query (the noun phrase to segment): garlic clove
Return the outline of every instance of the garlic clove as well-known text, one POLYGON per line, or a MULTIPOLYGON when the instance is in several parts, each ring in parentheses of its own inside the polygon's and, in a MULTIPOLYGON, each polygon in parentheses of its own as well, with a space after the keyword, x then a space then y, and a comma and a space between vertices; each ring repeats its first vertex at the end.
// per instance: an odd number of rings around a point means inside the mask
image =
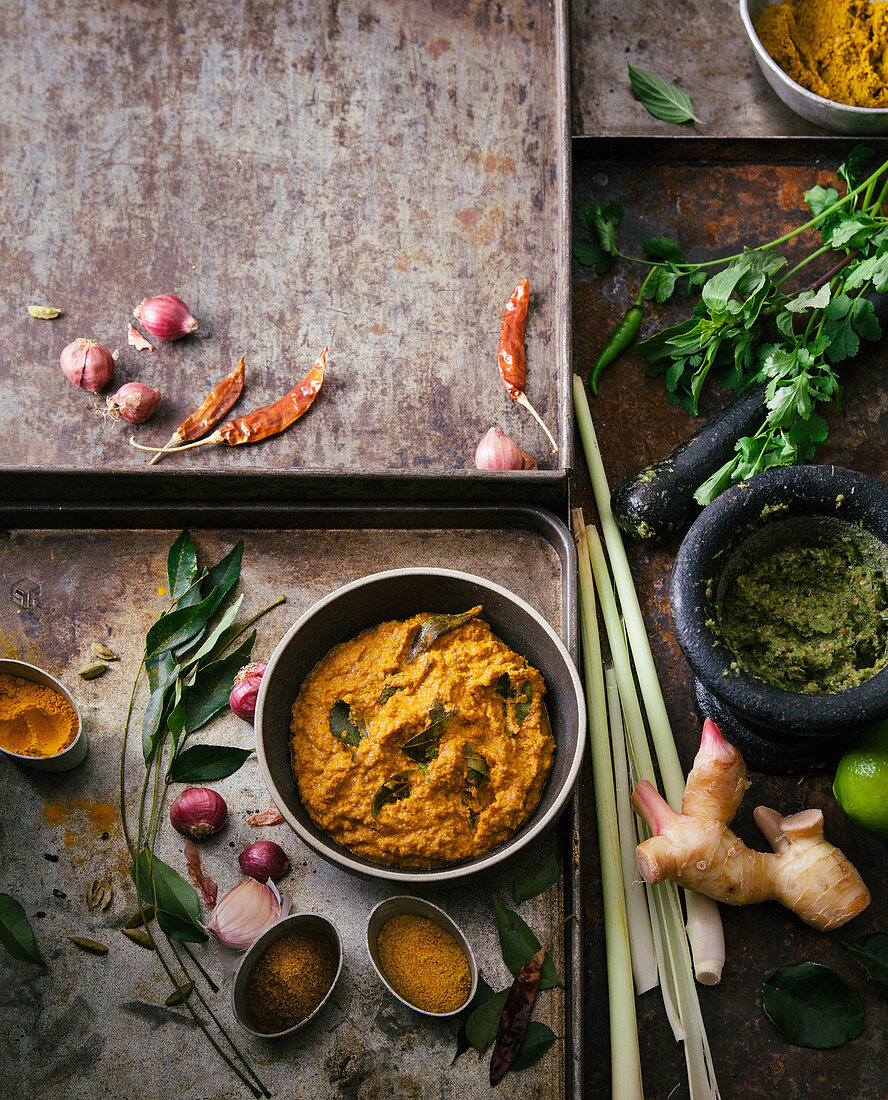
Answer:
POLYGON ((134 316, 150 334, 161 340, 168 341, 176 340, 197 330, 199 325, 185 302, 174 294, 163 294, 149 299, 144 299, 133 312, 134 316))
POLYGON ((60 354, 60 367, 65 376, 76 385, 97 394, 112 378, 114 371, 114 360, 110 352, 100 344, 88 339, 79 338, 65 346, 60 354))
POLYGON ((528 470, 537 468, 536 460, 524 452, 498 427, 491 427, 479 441, 475 454, 475 465, 478 469, 501 470, 528 470))

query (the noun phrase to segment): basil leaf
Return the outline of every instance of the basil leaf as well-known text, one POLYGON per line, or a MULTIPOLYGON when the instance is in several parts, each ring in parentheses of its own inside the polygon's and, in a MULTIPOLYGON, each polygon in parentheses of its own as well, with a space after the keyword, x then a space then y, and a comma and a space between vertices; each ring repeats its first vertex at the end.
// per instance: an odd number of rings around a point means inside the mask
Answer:
POLYGON ((464 613, 456 614, 444 614, 433 616, 423 622, 417 630, 408 654, 403 663, 409 664, 425 651, 441 637, 447 633, 461 626, 479 614, 482 609, 480 605, 464 613))
POLYGON ((511 1072, 521 1071, 538 1061, 550 1048, 556 1040, 557 1036, 548 1026, 538 1021, 530 1021, 520 1048, 510 1068, 511 1072))
POLYGON ((476 1008, 466 1022, 465 1028, 467 1037, 472 1046, 482 1055, 496 1037, 498 1031, 500 1018, 510 990, 506 989, 494 995, 476 1008))
POLYGON ((182 941, 201 943, 207 940, 208 936, 199 923, 200 909, 199 899, 195 889, 174 870, 146 849, 140 852, 131 873, 142 900, 154 906, 159 926, 170 938, 182 941))
POLYGON ((411 789, 409 779, 410 771, 403 771, 389 778, 378 790, 371 801, 370 808, 371 816, 376 817, 384 805, 410 797, 411 789))
POLYGON ((195 580, 198 572, 196 551, 188 530, 183 530, 175 540, 168 553, 167 568, 170 596, 173 601, 177 601, 191 586, 195 580))
POLYGON ((844 942, 845 947, 851 955, 866 971, 874 983, 882 993, 888 994, 888 933, 875 933, 858 938, 852 943, 844 942))
POLYGON ((515 889, 516 901, 520 903, 540 895, 550 889, 558 880, 560 872, 557 856, 553 850, 540 864, 521 873, 515 881, 515 889))
MULTIPOLYGON (((513 975, 517 974, 526 961, 539 950, 541 945, 529 927, 517 913, 504 907, 495 896, 494 901, 501 951, 504 963, 513 975)), ((559 984, 559 977, 548 952, 544 959, 540 990, 551 988, 559 984)))
POLYGON ((39 952, 28 918, 19 902, 6 893, 0 893, 0 942, 9 954, 18 960, 32 963, 46 970, 46 965, 39 952))
POLYGON ((455 1064, 459 1057, 473 1045, 467 1034, 467 1023, 474 1010, 494 996, 493 990, 479 973, 475 995, 463 1011, 462 1018, 456 1037, 456 1050, 450 1065, 455 1064))
POLYGON ((238 671, 248 662, 256 636, 255 629, 239 647, 226 657, 207 665, 197 668, 193 686, 189 688, 185 697, 185 729, 189 734, 199 729, 228 705, 229 698, 238 671))
POLYGON ((864 1007, 857 993, 841 976, 828 966, 811 962, 783 966, 764 981, 762 989, 762 1001, 765 1012, 787 1040, 794 1045, 815 1049, 828 1049, 840 1046, 861 1034, 864 1026, 864 1007))
POLYGON ((530 681, 526 681, 519 693, 515 707, 515 718, 517 726, 519 730, 527 717, 532 705, 533 693, 532 685, 530 681))
POLYGON ((663 121, 678 124, 692 121, 701 122, 694 114, 691 98, 683 91, 654 74, 628 64, 629 77, 633 93, 651 115, 663 121))
POLYGON ((227 746, 205 745, 197 745, 184 750, 173 759, 169 777, 172 782, 197 783, 225 778, 235 773, 246 761, 253 754, 254 750, 227 746))
POLYGON ((466 779, 470 786, 477 787, 483 779, 487 778, 489 774, 489 767, 485 758, 468 743, 463 745, 463 755, 466 768, 466 779))
POLYGON ((357 724, 352 721, 350 705, 339 699, 330 710, 329 725, 331 735, 347 747, 353 748, 359 745, 361 738, 361 732, 357 724))
POLYGON ((440 738, 447 724, 455 712, 451 711, 446 711, 440 701, 436 700, 429 715, 430 723, 428 727, 412 738, 402 746, 401 751, 420 764, 429 764, 438 754, 440 738))

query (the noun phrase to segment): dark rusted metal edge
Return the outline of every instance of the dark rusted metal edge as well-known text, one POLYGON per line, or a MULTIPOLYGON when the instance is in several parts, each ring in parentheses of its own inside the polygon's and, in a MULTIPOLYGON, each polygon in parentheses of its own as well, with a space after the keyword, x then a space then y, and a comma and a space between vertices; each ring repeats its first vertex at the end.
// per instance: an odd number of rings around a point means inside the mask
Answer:
POLYGON ((881 156, 888 156, 888 137, 861 137, 825 134, 811 137, 794 137, 770 136, 743 138, 711 138, 704 135, 629 137, 574 135, 571 140, 573 160, 579 162, 616 160, 641 161, 646 164, 675 161, 707 161, 733 163, 743 163, 753 160, 759 163, 810 164, 822 156, 834 157, 861 144, 871 147, 881 156))

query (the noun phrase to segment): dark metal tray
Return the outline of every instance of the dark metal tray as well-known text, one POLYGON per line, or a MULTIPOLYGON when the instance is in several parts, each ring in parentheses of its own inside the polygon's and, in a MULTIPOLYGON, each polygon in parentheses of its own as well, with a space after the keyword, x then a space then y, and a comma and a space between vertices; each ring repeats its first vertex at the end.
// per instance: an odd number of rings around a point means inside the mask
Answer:
POLYGON ((569 173, 566 0, 496 6, 485 0, 437 0, 395 5, 384 0, 210 1, 187 10, 135 0, 62 6, 47 0, 0 9, 0 69, 4 74, 0 280, 5 289, 0 309, 0 467, 140 471, 148 459, 128 446, 129 424, 102 424, 90 394, 73 388, 57 368, 60 348, 82 335, 122 351, 115 382, 137 379, 159 388, 164 400, 151 422, 135 430, 141 442, 161 442, 243 354, 248 378, 238 414, 276 401, 303 377, 325 343, 331 353, 324 388, 309 414, 286 433, 253 446, 209 447, 164 459, 163 467, 185 471, 271 471, 310 483, 321 473, 412 476, 419 484, 456 471, 488 485, 496 480, 473 471, 475 443, 497 423, 545 468, 519 478, 527 492, 570 467, 569 288, 569 173), (503 307, 521 277, 529 278, 532 294, 528 331, 528 395, 560 442, 554 456, 536 423, 506 395, 497 371, 497 343, 503 307), (198 333, 142 353, 126 344, 126 324, 140 299, 162 292, 181 294, 200 321, 198 333), (31 320, 29 304, 55 304, 65 311, 57 322, 31 320))
MULTIPOLYGON (((166 603, 165 553, 177 530, 189 525, 204 559, 215 559, 243 536, 245 616, 284 593, 288 601, 259 622, 255 655, 268 654, 289 625, 320 596, 356 577, 391 567, 425 564, 479 573, 513 590, 543 614, 575 652, 575 561, 572 537, 552 514, 531 508, 395 508, 164 504, 73 503, 60 496, 55 501, 0 503, 0 653, 45 666, 72 690, 81 707, 91 746, 86 762, 73 772, 49 776, 0 759, 5 796, 0 814, 4 888, 24 902, 49 968, 44 975, 0 952, 2 979, 0 1054, 17 1069, 4 1094, 13 1097, 92 1095, 146 1095, 194 1100, 238 1093, 236 1084, 180 1011, 163 1008, 165 977, 151 955, 128 942, 118 931, 135 904, 115 801, 122 720, 145 629, 166 603), (92 641, 101 639, 121 657, 100 680, 85 682, 76 676, 92 641), (108 913, 86 910, 83 893, 95 877, 110 877, 115 895, 108 913), (67 941, 70 934, 87 935, 110 945, 105 958, 84 955, 67 941)), ((323 912, 337 922, 345 943, 345 971, 331 1003, 310 1030, 278 1044, 236 1035, 275 1094, 322 1100, 338 1095, 480 1098, 496 1095, 486 1083, 486 1065, 469 1052, 451 1067, 456 1026, 424 1020, 395 1002, 381 987, 365 952, 365 923, 373 904, 402 890, 350 877, 303 848, 285 826, 256 831, 245 818, 269 803, 255 760, 220 785, 231 807, 230 825, 202 847, 205 868, 226 889, 239 879, 234 852, 261 835, 279 840, 293 857, 293 870, 281 885, 293 895, 294 909, 323 912)), ((579 832, 575 800, 554 830, 482 884, 419 891, 452 914, 471 941, 484 977, 497 989, 509 980, 499 954, 491 894, 514 906, 514 875, 555 849, 563 862, 561 885, 519 908, 540 935, 564 914, 579 910, 579 832)), ((561 963, 566 987, 542 995, 535 1015, 564 1037, 538 1065, 510 1078, 509 1096, 583 1096, 581 933, 571 921, 561 963)), ((250 744, 250 728, 229 714, 212 725, 211 742, 250 744)), ((167 828, 158 852, 183 870, 180 839, 167 828)), ((226 1023, 231 1021, 226 978, 214 1005, 226 1023)), ((132 778, 143 773, 136 737, 128 767, 132 778)), ((200 951, 219 979, 220 961, 211 945, 200 951)))
MULTIPOLYGON (((888 1095, 888 1071, 883 1054, 886 1038, 884 1002, 841 942, 886 929, 888 918, 888 883, 884 877, 885 842, 854 827, 840 811, 831 792, 832 774, 784 778, 749 773, 752 784, 733 827, 751 848, 767 847, 751 817, 757 803, 772 806, 787 814, 812 806, 824 809, 826 836, 856 864, 874 897, 869 909, 832 937, 818 933, 775 904, 743 908, 721 906, 728 953, 722 983, 699 993, 722 1096, 729 1100, 770 1100, 777 1092, 788 1100, 816 1097, 827 1100, 888 1095), (761 1010, 761 983, 780 966, 807 959, 829 964, 848 980, 865 1002, 866 1029, 859 1039, 838 1050, 817 1052, 788 1045, 761 1010)), ((585 138, 574 142, 574 209, 591 200, 623 203, 627 216, 617 231, 627 253, 640 256, 643 240, 652 236, 673 236, 691 258, 713 258, 776 237, 806 220, 802 192, 816 183, 828 185, 838 163, 854 143, 851 139, 741 140, 666 139, 585 138)), ((646 363, 627 353, 606 370, 591 409, 611 487, 664 456, 702 424, 667 402, 663 380, 648 377, 646 363)), ((677 645, 670 619, 667 583, 680 536, 658 547, 626 542, 683 766, 688 771, 700 741, 691 672, 677 645)), ((887 400, 884 382, 888 361, 888 340, 882 339, 853 367, 839 367, 844 392, 841 407, 829 414, 830 437, 815 460, 852 468, 885 480, 888 469, 887 400)), ((587 830, 595 807, 587 791, 581 791, 581 814, 586 830, 582 852, 588 919, 585 965, 587 1094, 605 1096, 610 1089, 607 1033, 594 1016, 603 988, 604 939, 598 889, 598 855, 587 830)), ((638 291, 639 269, 622 261, 603 279, 575 265, 573 326, 575 371, 586 379, 602 344, 638 291)), ((644 1083, 648 1095, 686 1095, 684 1058, 668 1027, 659 994, 651 991, 637 1000, 644 1083)), ((645 305, 644 335, 687 316, 696 300, 679 293, 667 306, 645 305)), ((592 494, 582 468, 572 486, 573 500, 593 516, 592 494)), ((706 399, 705 416, 717 411, 731 396, 717 389, 706 399)), ((888 142, 870 142, 881 159, 888 155, 888 142)))

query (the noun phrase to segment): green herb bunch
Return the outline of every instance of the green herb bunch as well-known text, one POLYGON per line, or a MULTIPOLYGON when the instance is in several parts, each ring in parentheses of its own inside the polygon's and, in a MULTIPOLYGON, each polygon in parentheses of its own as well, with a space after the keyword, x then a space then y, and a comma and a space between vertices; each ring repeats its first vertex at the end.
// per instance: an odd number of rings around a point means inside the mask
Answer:
POLYGON ((650 267, 641 290, 644 299, 664 303, 683 285, 688 294, 700 290, 700 299, 688 319, 657 333, 635 347, 653 375, 664 375, 669 399, 698 416, 700 395, 713 367, 729 389, 741 392, 757 384, 764 385, 764 419, 754 434, 741 438, 731 459, 698 488, 694 496, 701 505, 708 504, 728 486, 769 468, 807 462, 827 436, 827 423, 815 408, 840 397, 841 389, 835 366, 858 353, 861 340, 877 341, 883 332, 868 294, 888 292, 888 220, 883 209, 888 189, 888 161, 865 176, 872 150, 858 145, 836 171, 844 196, 836 188, 812 187, 804 196, 812 217, 793 231, 763 245, 724 258, 697 263, 686 260, 677 241, 657 237, 644 242, 645 258, 627 256, 616 247, 616 228, 624 218, 620 204, 589 204, 579 214, 579 222, 591 237, 575 241, 574 256, 603 275, 621 258, 650 267), (817 229, 822 243, 791 268, 776 248, 809 229, 817 229), (799 271, 828 253, 840 255, 828 270, 800 291, 786 289, 799 271))
POLYGON ((185 1007, 224 1062, 256 1097, 271 1095, 230 1037, 187 970, 183 950, 215 991, 215 987, 186 944, 206 942, 208 935, 200 921, 200 902, 195 888, 154 853, 165 798, 171 783, 198 783, 225 778, 241 767, 254 750, 223 746, 204 745, 185 747, 186 739, 226 708, 238 670, 248 662, 256 635, 255 629, 242 638, 257 619, 285 600, 283 596, 243 624, 235 622, 244 597, 232 598, 240 576, 243 543, 239 541, 215 566, 201 569, 189 531, 182 531, 168 552, 167 567, 171 605, 147 631, 143 659, 135 677, 124 724, 120 762, 120 807, 124 834, 132 861, 132 877, 138 891, 139 911, 148 941, 176 991, 190 985, 202 1011, 195 1008, 190 997, 184 999, 185 1007), (127 809, 126 754, 137 688, 144 670, 150 691, 142 723, 142 751, 146 766, 134 824, 129 823, 127 809), (159 936, 149 925, 152 910, 156 915, 159 936), (177 964, 185 978, 174 977, 173 964, 177 964))

